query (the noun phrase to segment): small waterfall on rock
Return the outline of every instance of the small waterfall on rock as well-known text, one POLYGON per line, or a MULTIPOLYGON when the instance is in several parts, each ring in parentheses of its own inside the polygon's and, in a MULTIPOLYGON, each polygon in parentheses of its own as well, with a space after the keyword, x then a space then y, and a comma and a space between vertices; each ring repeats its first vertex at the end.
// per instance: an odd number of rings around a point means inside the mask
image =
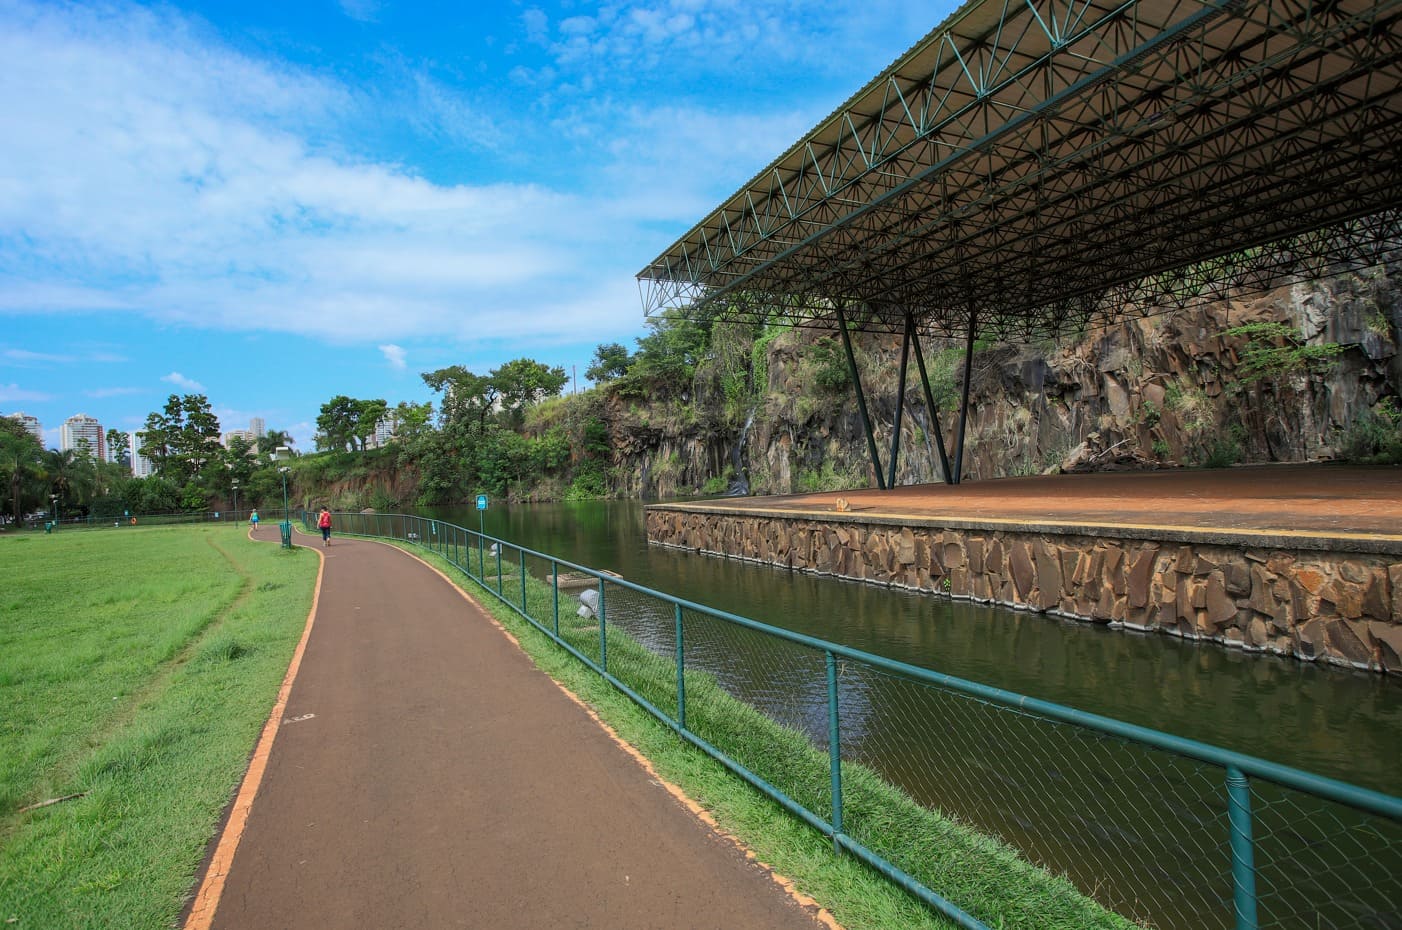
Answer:
POLYGON ((744 466, 743 451, 747 435, 754 421, 756 406, 752 405, 748 413, 736 443, 731 452, 731 458, 734 476, 726 492, 726 496, 747 496, 750 492, 750 487, 746 471, 744 466))

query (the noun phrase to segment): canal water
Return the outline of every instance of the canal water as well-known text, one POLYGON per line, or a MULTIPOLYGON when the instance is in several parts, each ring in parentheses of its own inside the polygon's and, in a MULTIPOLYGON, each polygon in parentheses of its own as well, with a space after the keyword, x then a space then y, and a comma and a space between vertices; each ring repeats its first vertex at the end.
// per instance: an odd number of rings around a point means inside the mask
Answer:
MULTIPOLYGON (((642 506, 634 501, 494 506, 483 515, 467 508, 436 508, 423 514, 475 530, 482 523, 486 534, 695 602, 888 658, 1234 750, 1394 795, 1402 795, 1402 681, 1384 676, 1013 611, 654 546, 646 543, 642 506)), ((1226 812, 1220 772, 1043 724, 909 684, 869 668, 847 670, 843 683, 843 754, 871 766, 920 801, 1015 842, 1030 858, 1071 879, 1113 909, 1164 930, 1227 926, 1232 892, 1223 848, 1226 812)), ((1288 928, 1402 927, 1402 915, 1387 883, 1355 896, 1350 861, 1390 875, 1402 874, 1402 830, 1380 829, 1368 819, 1257 783, 1258 868, 1271 893, 1261 901, 1269 925, 1288 928)), ((713 623, 687 660, 712 673, 727 691, 825 746, 827 720, 822 673, 806 650, 745 641, 755 634, 713 623)), ((670 621, 659 624, 611 603, 610 623, 666 655, 670 621)))
MULTIPOLYGON (((765 623, 940 672, 1220 746, 1395 795, 1402 795, 1402 679, 1187 641, 1160 634, 1138 633, 881 587, 649 545, 645 536, 642 505, 635 501, 592 501, 492 506, 484 515, 487 534, 594 569, 611 570, 638 584, 765 623)), ((479 513, 471 508, 434 508, 426 514, 472 529, 479 528, 479 513)))

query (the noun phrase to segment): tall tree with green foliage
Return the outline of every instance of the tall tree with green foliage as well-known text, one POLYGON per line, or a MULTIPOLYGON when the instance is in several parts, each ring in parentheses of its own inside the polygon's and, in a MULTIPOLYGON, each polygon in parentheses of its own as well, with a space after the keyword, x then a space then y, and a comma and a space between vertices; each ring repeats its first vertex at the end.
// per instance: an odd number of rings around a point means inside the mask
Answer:
POLYGON ((35 481, 41 473, 44 451, 39 441, 18 421, 8 417, 0 417, 0 475, 4 480, 4 506, 17 524, 22 523, 26 510, 37 505, 38 492, 35 488, 35 481))
POLYGON ((531 359, 521 358, 506 363, 490 372, 490 379, 497 389, 504 419, 513 427, 519 427, 524 419, 525 409, 547 398, 559 395, 568 379, 563 367, 550 367, 531 359))
POLYGON ((130 470, 131 464, 131 454, 129 438, 126 433, 115 429, 107 429, 105 436, 109 460, 130 470))
POLYGON ((623 345, 616 343, 599 344, 596 348, 590 364, 585 373, 586 378, 596 384, 602 384, 616 379, 626 374, 634 359, 623 345))
POLYGON ((145 426, 139 435, 142 443, 137 452, 150 461, 155 472, 182 485, 201 472, 205 466, 220 459, 222 448, 219 441, 220 425, 205 395, 195 394, 180 396, 172 394, 161 411, 155 411, 148 415, 145 426))

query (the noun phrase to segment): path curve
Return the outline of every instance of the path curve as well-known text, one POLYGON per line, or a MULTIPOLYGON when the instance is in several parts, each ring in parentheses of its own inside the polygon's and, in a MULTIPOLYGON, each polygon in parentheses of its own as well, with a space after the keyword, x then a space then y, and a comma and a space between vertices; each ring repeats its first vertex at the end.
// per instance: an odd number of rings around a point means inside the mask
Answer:
POLYGON ((238 847, 213 912, 212 927, 227 930, 360 927, 393 928, 767 928, 803 930, 834 926, 831 918, 787 894, 779 880, 688 810, 549 677, 538 671, 491 617, 432 568, 396 548, 368 541, 338 539, 324 552, 323 581, 310 635, 238 847))

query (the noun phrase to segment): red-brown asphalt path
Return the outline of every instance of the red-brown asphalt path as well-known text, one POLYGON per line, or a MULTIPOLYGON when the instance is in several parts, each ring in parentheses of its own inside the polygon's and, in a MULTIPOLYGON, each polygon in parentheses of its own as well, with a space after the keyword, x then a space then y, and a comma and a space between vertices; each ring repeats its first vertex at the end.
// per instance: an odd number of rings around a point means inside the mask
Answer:
POLYGON ((249 816, 212 915, 215 929, 358 928, 789 928, 809 930, 822 926, 814 908, 803 906, 732 842, 716 834, 684 806, 557 685, 534 666, 493 620, 435 571, 395 548, 367 541, 335 539, 326 556, 316 616, 249 816))

